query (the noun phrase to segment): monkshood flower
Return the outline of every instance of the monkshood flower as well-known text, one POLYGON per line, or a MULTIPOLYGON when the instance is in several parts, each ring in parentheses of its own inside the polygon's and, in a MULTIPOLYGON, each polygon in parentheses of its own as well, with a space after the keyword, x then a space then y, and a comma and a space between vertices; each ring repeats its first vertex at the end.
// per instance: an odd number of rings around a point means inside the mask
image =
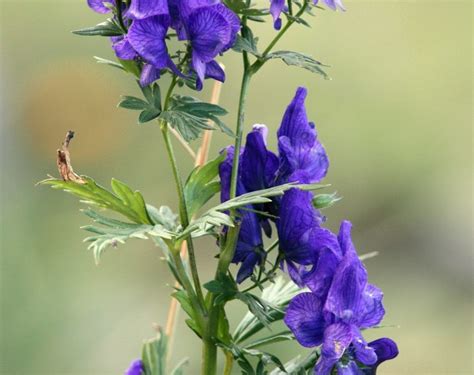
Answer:
MULTIPOLYGON (((265 258, 263 248, 263 243, 261 229, 257 216, 254 212, 245 209, 245 207, 239 210, 240 220, 240 229, 235 252, 232 262, 237 264, 241 263, 236 279, 239 284, 251 276, 256 265, 263 262, 265 258)), ((226 150, 226 159, 219 165, 219 175, 221 182, 221 201, 224 202, 229 199, 230 185, 232 169, 232 165, 234 156, 234 148, 230 145, 226 150)), ((246 193, 246 189, 242 183, 242 179, 238 179, 237 186, 237 196, 246 193)), ((248 209, 254 208, 249 205, 248 209)))
MULTIPOLYGON (((211 78, 221 81, 225 81, 225 72, 214 59, 219 55, 228 50, 235 42, 237 34, 240 29, 240 18, 218 0, 190 0, 186 1, 170 0, 133 0, 128 10, 124 9, 123 16, 128 21, 132 21, 127 34, 122 37, 112 38, 112 44, 117 56, 121 59, 126 60, 140 59, 145 62, 140 82, 143 86, 151 83, 160 77, 160 70, 168 68, 176 75, 183 76, 169 55, 165 39, 170 27, 175 29, 179 40, 188 41, 191 48, 191 71, 197 74, 196 89, 201 90, 205 78, 211 78)), ((110 11, 109 6, 113 4, 113 0, 88 0, 89 6, 98 13, 106 13, 110 11)))
POLYGON ((144 369, 142 361, 139 359, 133 361, 128 369, 126 370, 125 375, 143 375, 144 373, 144 369))
POLYGON ((318 183, 326 176, 329 165, 329 161, 324 148, 318 139, 314 124, 309 122, 307 117, 306 110, 304 103, 307 95, 307 90, 303 87, 299 87, 294 98, 286 110, 280 127, 277 131, 280 162, 279 173, 278 179, 280 183, 293 182, 306 183, 318 183))
MULTIPOLYGON (((241 169, 241 180, 247 192, 250 192, 265 189, 273 186, 279 163, 278 158, 275 154, 267 149, 266 142, 268 131, 266 125, 256 124, 251 132, 247 135, 245 148, 242 153, 242 157, 240 161, 241 169)), ((268 213, 275 217, 278 213, 277 207, 274 203, 255 205, 255 208, 259 211, 268 213)), ((267 216, 257 215, 263 230, 268 237, 271 237, 271 226, 267 216)))
MULTIPOLYGON (((270 0, 270 13, 272 16, 274 24, 274 28, 278 31, 281 27, 282 22, 280 17, 282 12, 286 11, 287 7, 286 6, 286 0, 270 0)), ((333 10, 339 9, 344 11, 345 8, 341 0, 323 0, 324 4, 333 10)), ((313 4, 316 5, 320 2, 317 0, 313 0, 313 4)))
MULTIPOLYGON (((294 188, 286 192, 280 202, 279 217, 277 224, 280 251, 286 264, 290 277, 300 286, 306 283, 316 284, 323 281, 323 275, 327 272, 324 267, 327 263, 335 265, 341 257, 341 251, 336 236, 329 230, 321 227, 322 218, 320 213, 312 205, 312 193, 294 188), (325 262, 317 266, 321 257, 325 262), (306 266, 314 266, 309 271, 306 266), (316 282, 312 281, 314 275, 319 276, 314 278, 316 282)), ((314 285, 315 290, 319 289, 319 285, 314 285)))
MULTIPOLYGON (((379 359, 376 349, 378 345, 379 354, 386 350, 387 341, 369 346, 359 330, 372 327, 380 323, 385 313, 382 303, 383 294, 380 289, 368 283, 366 269, 358 257, 350 236, 351 224, 345 220, 341 225, 338 241, 342 252, 342 258, 334 271, 331 282, 328 286, 327 296, 323 298, 312 292, 299 294, 289 304, 284 321, 294 334, 299 343, 306 347, 315 347, 322 344, 321 356, 315 368, 315 375, 329 375, 334 367, 345 354, 367 367, 374 368, 387 357, 383 353, 379 359)), ((341 374, 357 374, 354 370, 355 362, 346 366, 341 365, 341 374)), ((332 277, 326 275, 326 280, 332 277)))
MULTIPOLYGON (((207 74, 211 76, 208 65, 214 62, 215 58, 230 48, 235 42, 237 34, 240 29, 240 21, 239 17, 219 1, 213 0, 191 0, 189 1, 179 1, 177 6, 173 5, 172 22, 178 33, 178 37, 182 40, 189 40, 192 50, 192 60, 191 58, 192 69, 196 72, 198 80, 197 88, 202 87, 202 83, 207 74)), ((225 75, 221 68, 220 75, 225 75)))
POLYGON ((338 375, 376 375, 377 368, 381 363, 394 358, 398 355, 398 349, 396 343, 392 340, 388 338, 381 338, 369 343, 368 346, 374 349, 377 356, 377 360, 373 365, 360 367, 357 364, 354 352, 354 348, 350 347, 346 353, 344 362, 338 362, 336 366, 338 375))

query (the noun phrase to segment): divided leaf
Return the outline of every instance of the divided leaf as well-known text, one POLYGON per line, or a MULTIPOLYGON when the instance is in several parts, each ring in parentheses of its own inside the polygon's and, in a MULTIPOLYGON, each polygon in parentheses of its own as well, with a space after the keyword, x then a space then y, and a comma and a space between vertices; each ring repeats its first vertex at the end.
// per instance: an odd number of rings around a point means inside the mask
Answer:
POLYGON ((119 243, 123 244, 127 240, 134 238, 143 239, 148 239, 148 236, 156 237, 162 239, 168 240, 172 239, 174 234, 166 229, 161 224, 153 225, 126 223, 121 221, 105 217, 90 209, 83 210, 83 212, 95 222, 103 226, 88 225, 81 228, 94 234, 84 239, 84 242, 92 242, 87 248, 93 251, 94 257, 97 264, 100 262, 100 258, 102 254, 109 246, 116 247, 119 243))
POLYGON ((43 185, 49 185, 55 189, 61 189, 80 198, 82 202, 88 204, 111 210, 119 213, 131 220, 133 222, 139 224, 152 224, 146 208, 145 202, 140 192, 134 191, 126 184, 113 178, 111 184, 113 192, 109 191, 98 184, 92 178, 85 176, 81 176, 85 183, 79 184, 72 181, 66 181, 54 178, 50 178, 37 183, 43 185))
POLYGON ((325 71, 321 67, 327 66, 305 54, 297 52, 289 51, 277 51, 267 55, 265 59, 280 59, 288 65, 300 67, 310 71, 314 73, 321 74, 325 79, 329 79, 329 77, 325 71))
POLYGON ((202 102, 195 98, 189 96, 173 95, 168 109, 162 112, 159 117, 163 119, 170 125, 178 131, 186 141, 190 141, 199 137, 203 130, 214 130, 212 123, 223 132, 233 137, 232 131, 218 118, 227 114, 227 111, 218 105, 202 102))
POLYGON ((121 101, 119 102, 118 107, 134 110, 139 110, 141 112, 137 121, 141 124, 151 121, 159 117, 162 110, 161 103, 161 94, 159 85, 155 83, 151 86, 141 87, 143 93, 146 100, 141 99, 133 96, 123 96, 121 101))

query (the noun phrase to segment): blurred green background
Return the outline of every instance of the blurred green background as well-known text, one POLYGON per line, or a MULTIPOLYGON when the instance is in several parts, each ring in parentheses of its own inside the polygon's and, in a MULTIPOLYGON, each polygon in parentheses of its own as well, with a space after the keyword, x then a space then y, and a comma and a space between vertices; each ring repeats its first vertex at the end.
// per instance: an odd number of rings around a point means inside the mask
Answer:
MULTIPOLYGON (((274 133, 298 84, 308 86, 307 109, 331 158, 331 169, 326 181, 345 198, 327 212, 329 226, 336 230, 341 219, 347 218, 354 222, 354 239, 360 253, 378 250, 381 255, 366 262, 371 281, 384 289, 387 314, 383 324, 392 326, 371 331, 367 337, 391 336, 399 343, 400 357, 382 367, 380 374, 472 374, 472 368, 472 93, 472 3, 468 1, 346 1, 347 12, 318 11, 310 29, 298 25, 277 47, 305 52, 330 65, 332 81, 271 61, 253 81, 248 103, 247 129, 255 122, 267 124, 274 133)), ((153 125, 136 126, 135 113, 115 108, 121 94, 137 94, 133 80, 106 66, 95 64, 92 55, 112 57, 107 40, 74 36, 68 31, 96 23, 103 18, 88 10, 85 0, 39 1, 0 1, 1 56, 0 90, 1 172, 1 374, 120 374, 140 352, 142 339, 153 336, 152 323, 164 324, 172 280, 158 250, 149 242, 135 240, 106 253, 98 268, 82 240, 86 234, 78 228, 88 222, 75 198, 34 184, 48 173, 56 175, 55 151, 69 128, 78 133, 72 145, 73 164, 77 172, 90 175, 106 186, 114 176, 141 190, 147 200, 156 205, 167 204, 176 209, 176 199, 158 128, 153 125)), ((234 124, 240 74, 240 59, 232 51, 223 58, 228 75, 220 103, 231 111, 226 122, 234 124)), ((189 374, 199 373, 199 343, 180 320, 175 343, 179 351, 172 359, 190 356, 189 374)), ((213 242, 200 241, 198 256, 204 280, 209 280, 215 265, 213 242)), ((285 360, 304 351, 295 344, 273 347, 285 360)), ((256 28, 263 46, 275 33, 269 22, 256 28)), ((211 156, 230 141, 222 134, 215 134, 211 156)), ((230 305, 231 320, 235 323, 243 311, 240 305, 230 305)), ((179 156, 185 172, 192 166, 184 152, 179 156)), ((209 82, 200 97, 208 99, 211 86, 209 82)), ((275 148, 274 135, 268 142, 275 148)))

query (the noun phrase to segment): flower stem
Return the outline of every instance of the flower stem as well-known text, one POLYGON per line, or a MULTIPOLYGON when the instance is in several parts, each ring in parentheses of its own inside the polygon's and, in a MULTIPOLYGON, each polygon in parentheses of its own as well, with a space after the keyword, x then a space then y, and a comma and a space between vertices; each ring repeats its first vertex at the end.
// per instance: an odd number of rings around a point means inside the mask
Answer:
POLYGON ((233 356, 231 352, 226 352, 226 357, 224 369, 223 375, 231 375, 231 373, 233 365, 233 356))
MULTIPOLYGON (((167 152, 170 163, 172 168, 173 174, 177 189, 179 198, 179 208, 181 224, 183 229, 189 226, 189 218, 187 210, 184 192, 184 188, 181 179, 176 159, 170 137, 168 124, 162 120, 161 125, 161 129, 167 152)), ((192 238, 189 236, 186 240, 187 244, 191 274, 193 279, 194 287, 197 297, 199 303, 200 311, 203 315, 207 314, 202 290, 197 268, 196 260, 192 238)), ((164 104, 164 111, 168 107, 171 94, 177 82, 176 76, 174 76, 167 93, 164 104)))

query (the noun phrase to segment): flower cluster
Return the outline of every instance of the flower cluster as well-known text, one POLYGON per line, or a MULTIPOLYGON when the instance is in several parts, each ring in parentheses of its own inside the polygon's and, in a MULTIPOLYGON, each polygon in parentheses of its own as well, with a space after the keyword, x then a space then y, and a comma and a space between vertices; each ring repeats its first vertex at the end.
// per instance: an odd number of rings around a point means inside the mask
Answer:
MULTIPOLYGON (((292 331, 300 344, 306 347, 322 346, 320 358, 314 372, 319 375, 330 374, 335 365, 339 374, 372 374, 380 362, 397 356, 398 352, 395 342, 386 338, 367 344, 361 334, 361 330, 378 325, 384 316, 381 290, 367 282, 367 273, 355 250, 350 236, 351 224, 347 221, 342 222, 338 236, 322 226, 324 218, 314 206, 312 192, 293 188, 270 204, 243 208, 240 215, 241 227, 233 263, 241 263, 236 281, 241 282, 253 274, 255 266, 264 262, 266 254, 263 249, 262 231, 271 236, 270 216, 275 223, 278 234, 281 265, 298 285, 306 287, 311 291, 297 295, 290 303, 285 316, 285 322, 292 331)), ((314 124, 308 121, 304 103, 307 91, 299 87, 293 100, 287 108, 278 132, 278 156, 267 149, 266 144, 267 128, 257 124, 248 135, 246 145, 240 152, 240 165, 237 183, 237 195, 291 182, 308 184, 320 182, 326 175, 329 163, 324 148, 318 139, 314 124)), ((226 158, 220 165, 221 201, 228 200, 232 165, 235 150, 228 146, 226 158)))
MULTIPOLYGON (((148 85, 158 79, 163 70, 169 69, 175 74, 181 76, 185 74, 197 76, 196 89, 201 90, 204 78, 212 78, 223 82, 226 75, 215 60, 217 56, 230 48, 235 42, 237 33, 240 29, 240 18, 218 0, 133 0, 129 6, 123 6, 120 13, 126 31, 124 35, 111 38, 113 48, 118 58, 125 60, 136 60, 142 63, 140 82, 142 86, 148 85), (179 52, 174 56, 180 60, 176 64, 168 50, 166 40, 171 37, 170 29, 179 41, 187 41, 186 58, 180 59, 179 52), (182 67, 181 62, 188 61, 189 57, 190 66, 182 67)), ((107 13, 115 5, 115 0, 88 0, 89 6, 98 13, 107 13)))

